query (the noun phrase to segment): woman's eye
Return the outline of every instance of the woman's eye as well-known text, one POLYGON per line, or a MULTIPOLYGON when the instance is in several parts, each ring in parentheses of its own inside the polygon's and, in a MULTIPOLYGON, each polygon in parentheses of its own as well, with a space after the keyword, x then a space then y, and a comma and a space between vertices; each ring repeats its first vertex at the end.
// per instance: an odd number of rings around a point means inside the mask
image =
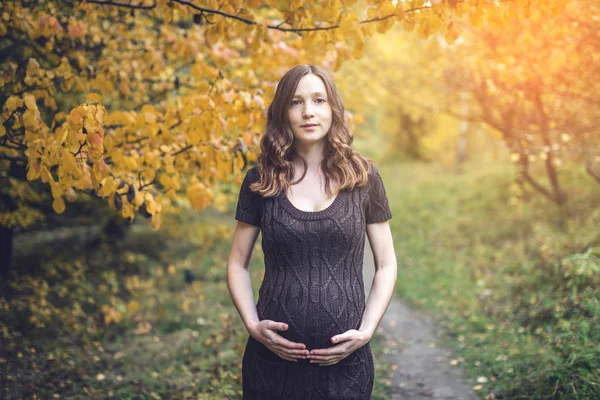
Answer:
POLYGON ((319 103, 323 103, 326 101, 324 100, 325 99, 319 98, 315 100, 315 101, 319 103))
POLYGON ((301 103, 300 102, 299 100, 294 100, 291 102, 291 106, 295 106, 301 103))

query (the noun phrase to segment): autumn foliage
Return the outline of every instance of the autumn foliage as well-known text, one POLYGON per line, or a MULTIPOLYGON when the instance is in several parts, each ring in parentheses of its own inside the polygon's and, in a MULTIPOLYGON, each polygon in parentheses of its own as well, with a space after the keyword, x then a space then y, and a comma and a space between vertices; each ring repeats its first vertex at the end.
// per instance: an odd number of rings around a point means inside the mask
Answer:
POLYGON ((600 103, 598 84, 600 52, 600 37, 596 28, 600 17, 598 2, 574 1, 568 3, 559 15, 548 17, 531 14, 528 18, 506 20, 501 24, 484 23, 477 25, 454 21, 462 30, 460 38, 451 44, 439 36, 426 40, 403 29, 396 29, 370 40, 365 59, 342 66, 346 92, 351 93, 352 107, 367 111, 369 126, 386 137, 386 152, 396 157, 401 155, 428 160, 460 162, 469 156, 465 142, 485 133, 485 146, 469 150, 496 154, 499 148, 507 149, 516 171, 517 197, 526 198, 528 193, 541 196, 559 208, 565 208, 572 195, 568 182, 561 175, 565 167, 572 166, 586 171, 591 186, 600 183, 600 144, 596 122, 600 103))
POLYGON ((152 219, 152 226, 159 228, 161 213, 187 203, 199 211, 216 201, 222 182, 240 182, 245 163, 254 160, 265 120, 265 109, 278 78, 288 67, 308 61, 336 71, 345 60, 362 57, 366 39, 377 32, 384 33, 398 23, 424 37, 441 32, 449 43, 460 35, 459 20, 475 24, 501 24, 524 16, 557 15, 564 8, 563 2, 541 1, 532 6, 528 1, 497 2, 415 1, 318 2, 310 3, 270 1, 209 1, 199 5, 189 1, 169 0, 120 2, 101 0, 66 2, 4 1, 0 7, 1 72, 0 161, 5 196, 15 200, 3 203, 0 224, 9 228, 27 227, 44 216, 32 201, 19 201, 40 189, 29 184, 41 180, 51 195, 54 212, 61 213, 82 195, 102 198, 116 211, 132 220, 137 213, 152 219))

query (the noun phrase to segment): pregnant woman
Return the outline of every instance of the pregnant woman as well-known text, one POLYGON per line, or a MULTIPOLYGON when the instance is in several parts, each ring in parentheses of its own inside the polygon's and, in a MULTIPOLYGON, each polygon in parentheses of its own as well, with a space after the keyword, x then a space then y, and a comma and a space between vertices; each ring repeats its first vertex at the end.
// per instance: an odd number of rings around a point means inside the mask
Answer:
POLYGON ((344 106, 336 86, 327 72, 313 65, 300 65, 287 72, 280 81, 268 111, 266 131, 262 139, 258 165, 249 169, 241 186, 235 217, 237 222, 227 269, 228 287, 234 303, 249 333, 242 363, 243 398, 247 400, 302 399, 370 400, 373 387, 374 365, 369 343, 391 300, 397 274, 396 259, 388 220, 392 217, 383 182, 375 165, 352 148, 353 137, 344 117, 344 106), (266 270, 256 305, 248 271, 248 262, 260 231, 266 270), (374 255, 375 273, 370 293, 366 302, 362 274, 366 232, 374 255))

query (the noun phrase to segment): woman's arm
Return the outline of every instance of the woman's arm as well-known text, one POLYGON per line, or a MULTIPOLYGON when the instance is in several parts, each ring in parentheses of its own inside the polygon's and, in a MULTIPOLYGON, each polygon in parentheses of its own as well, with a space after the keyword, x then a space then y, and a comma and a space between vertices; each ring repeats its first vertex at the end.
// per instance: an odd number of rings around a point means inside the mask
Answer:
POLYGON ((260 231, 259 227, 243 222, 238 221, 234 234, 233 241, 227 265, 227 280, 228 288, 234 304, 244 323, 249 333, 255 324, 259 322, 259 318, 256 309, 250 276, 248 270, 249 263, 255 243, 260 231))
POLYGON ((260 231, 259 227, 244 222, 238 221, 234 234, 232 246, 228 260, 227 271, 227 282, 229 291, 235 306, 243 321, 248 332, 253 337, 282 358, 291 361, 295 361, 299 358, 304 358, 309 354, 305 344, 292 342, 275 332, 288 330, 288 325, 280 321, 264 320, 260 321, 255 303, 248 266, 256 240, 260 231))
POLYGON ((387 309, 392 299, 397 275, 397 262, 390 227, 388 221, 384 221, 367 225, 367 233, 373 254, 375 267, 375 272, 373 281, 366 304, 359 331, 365 332, 370 340, 387 309))

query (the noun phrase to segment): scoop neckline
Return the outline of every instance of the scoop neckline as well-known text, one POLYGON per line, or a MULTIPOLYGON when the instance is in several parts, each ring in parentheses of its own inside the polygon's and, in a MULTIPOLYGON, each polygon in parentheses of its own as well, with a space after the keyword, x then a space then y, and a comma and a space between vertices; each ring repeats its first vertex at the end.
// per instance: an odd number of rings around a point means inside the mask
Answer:
POLYGON ((288 212, 294 216, 299 219, 312 220, 319 219, 330 216, 337 210, 338 205, 342 199, 342 197, 346 191, 346 189, 339 191, 332 203, 329 206, 322 210, 316 211, 306 211, 298 209, 289 199, 285 193, 280 196, 283 206, 288 212))

